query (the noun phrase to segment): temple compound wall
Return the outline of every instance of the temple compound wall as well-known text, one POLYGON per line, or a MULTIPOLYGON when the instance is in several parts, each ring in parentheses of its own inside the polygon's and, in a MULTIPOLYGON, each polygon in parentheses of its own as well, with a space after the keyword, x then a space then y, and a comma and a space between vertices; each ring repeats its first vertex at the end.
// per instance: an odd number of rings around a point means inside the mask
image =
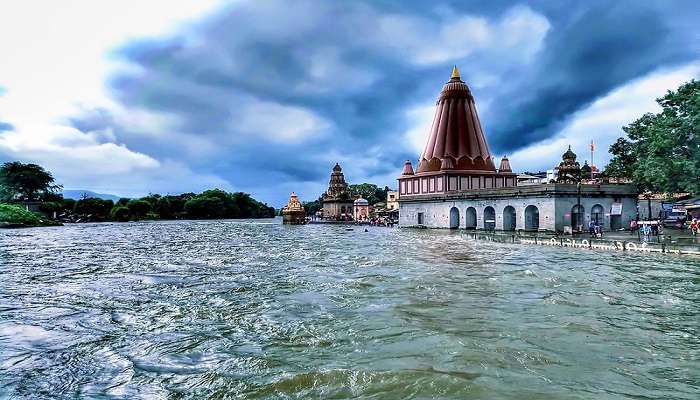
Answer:
POLYGON ((636 218, 636 188, 625 185, 587 185, 593 187, 582 187, 580 199, 576 185, 544 184, 515 188, 506 188, 490 191, 466 192, 436 196, 416 196, 400 198, 399 226, 404 227, 413 227, 498 230, 509 231, 517 230, 538 231, 565 231, 566 226, 586 230, 590 221, 594 220, 606 230, 615 230, 629 226, 630 221, 636 218))

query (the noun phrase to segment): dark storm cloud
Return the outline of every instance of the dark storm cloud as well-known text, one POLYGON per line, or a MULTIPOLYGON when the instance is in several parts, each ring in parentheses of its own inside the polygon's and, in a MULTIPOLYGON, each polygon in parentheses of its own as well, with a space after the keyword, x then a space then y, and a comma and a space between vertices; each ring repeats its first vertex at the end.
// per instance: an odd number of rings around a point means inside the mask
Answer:
MULTIPOLYGON (((173 116, 163 135, 147 134, 105 110, 88 111, 70 122, 83 132, 110 128, 120 143, 158 159, 177 159, 199 172, 216 174, 244 189, 286 182, 324 182, 336 159, 354 160, 344 167, 356 176, 372 177, 399 171, 405 159, 417 156, 402 137, 412 122, 405 115, 412 107, 433 103, 453 64, 459 64, 464 78, 472 87, 478 103, 489 104, 482 119, 495 153, 521 148, 555 134, 558 126, 579 110, 615 88, 654 69, 697 57, 697 47, 689 46, 688 29, 697 31, 683 11, 671 16, 666 3, 552 2, 534 2, 527 8, 503 1, 470 2, 468 7, 457 1, 439 2, 310 2, 255 1, 228 7, 170 37, 133 41, 114 52, 114 57, 135 66, 114 75, 109 83, 113 97, 125 107, 173 116), (450 35, 440 36, 440 29, 468 16, 481 18, 495 33, 491 44, 463 51, 450 35), (496 27, 509 11, 520 17, 514 27, 538 14, 551 25, 540 48, 533 38, 517 43, 517 36, 529 35, 537 26, 528 26, 516 33, 496 27), (530 46, 537 51, 533 57, 519 51, 530 46)), ((469 48, 471 38, 459 39, 469 48)))
POLYGON ((670 18, 650 3, 643 2, 636 4, 608 3, 591 6, 572 19, 554 20, 554 26, 545 43, 545 50, 536 64, 519 79, 508 85, 511 89, 496 97, 494 102, 502 107, 494 110, 491 143, 495 148, 506 151, 512 151, 553 136, 561 125, 573 114, 622 84, 648 73, 659 67, 692 60, 698 55, 688 41, 692 35, 684 37, 688 32, 674 31, 672 26, 679 21, 675 18, 670 18))

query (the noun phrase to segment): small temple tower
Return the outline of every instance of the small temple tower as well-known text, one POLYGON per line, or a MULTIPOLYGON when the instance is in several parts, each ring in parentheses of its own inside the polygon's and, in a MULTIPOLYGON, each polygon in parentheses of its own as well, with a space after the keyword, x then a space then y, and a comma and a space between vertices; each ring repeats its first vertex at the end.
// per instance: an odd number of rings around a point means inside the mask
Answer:
POLYGON ((369 219, 369 203, 365 198, 360 197, 354 201, 354 205, 353 216, 355 221, 364 221, 369 219))
POLYGON ((580 182, 581 176, 581 171, 580 164, 576 161, 577 155, 571 150, 571 146, 569 146, 567 151, 562 156, 562 161, 557 168, 558 172, 557 183, 574 184, 580 182))
POLYGON ((450 79, 444 86, 438 98, 432 126, 424 149, 421 155, 415 173, 411 163, 407 160, 401 175, 398 179, 400 196, 419 196, 498 188, 513 187, 517 185, 516 174, 513 173, 507 158, 501 160, 500 168, 497 170, 485 138, 472 93, 455 66, 450 79))
POLYGON ((351 220, 353 211, 353 201, 348 190, 348 186, 344 178, 340 165, 336 163, 332 171, 327 191, 322 195, 323 211, 323 218, 338 220, 351 220))
POLYGON ((284 224, 306 224, 306 214, 304 208, 298 198, 296 194, 292 192, 287 206, 283 208, 282 212, 284 224))

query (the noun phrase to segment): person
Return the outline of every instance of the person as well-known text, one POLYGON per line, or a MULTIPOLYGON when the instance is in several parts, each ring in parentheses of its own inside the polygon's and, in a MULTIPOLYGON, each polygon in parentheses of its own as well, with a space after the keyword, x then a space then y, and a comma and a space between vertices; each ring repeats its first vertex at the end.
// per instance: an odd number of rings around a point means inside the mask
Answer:
POLYGON ((691 235, 694 236, 696 236, 700 227, 697 219, 695 218, 693 218, 691 222, 689 227, 691 235))
POLYGON ((637 221, 635 220, 631 220, 630 223, 630 231, 632 235, 637 229, 638 227, 637 221))
POLYGON ((643 223, 640 229, 641 232, 645 239, 646 241, 651 231, 649 226, 648 225, 643 223))
POLYGON ((595 233, 595 228, 596 224, 594 220, 591 220, 589 223, 589 233, 590 237, 594 237, 596 232, 595 233))

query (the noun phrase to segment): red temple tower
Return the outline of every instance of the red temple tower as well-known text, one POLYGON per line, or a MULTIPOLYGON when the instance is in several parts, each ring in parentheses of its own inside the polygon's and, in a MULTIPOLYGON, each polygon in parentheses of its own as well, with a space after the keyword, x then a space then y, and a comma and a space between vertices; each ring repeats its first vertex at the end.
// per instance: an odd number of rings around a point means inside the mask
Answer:
POLYGON ((444 86, 437 100, 436 111, 426 145, 420 157, 416 172, 408 160, 399 179, 400 196, 415 196, 506 187, 513 187, 517 185, 516 175, 512 171, 507 158, 501 161, 501 169, 497 170, 486 141, 473 97, 467 84, 462 81, 458 69, 454 66, 451 78, 444 86))

